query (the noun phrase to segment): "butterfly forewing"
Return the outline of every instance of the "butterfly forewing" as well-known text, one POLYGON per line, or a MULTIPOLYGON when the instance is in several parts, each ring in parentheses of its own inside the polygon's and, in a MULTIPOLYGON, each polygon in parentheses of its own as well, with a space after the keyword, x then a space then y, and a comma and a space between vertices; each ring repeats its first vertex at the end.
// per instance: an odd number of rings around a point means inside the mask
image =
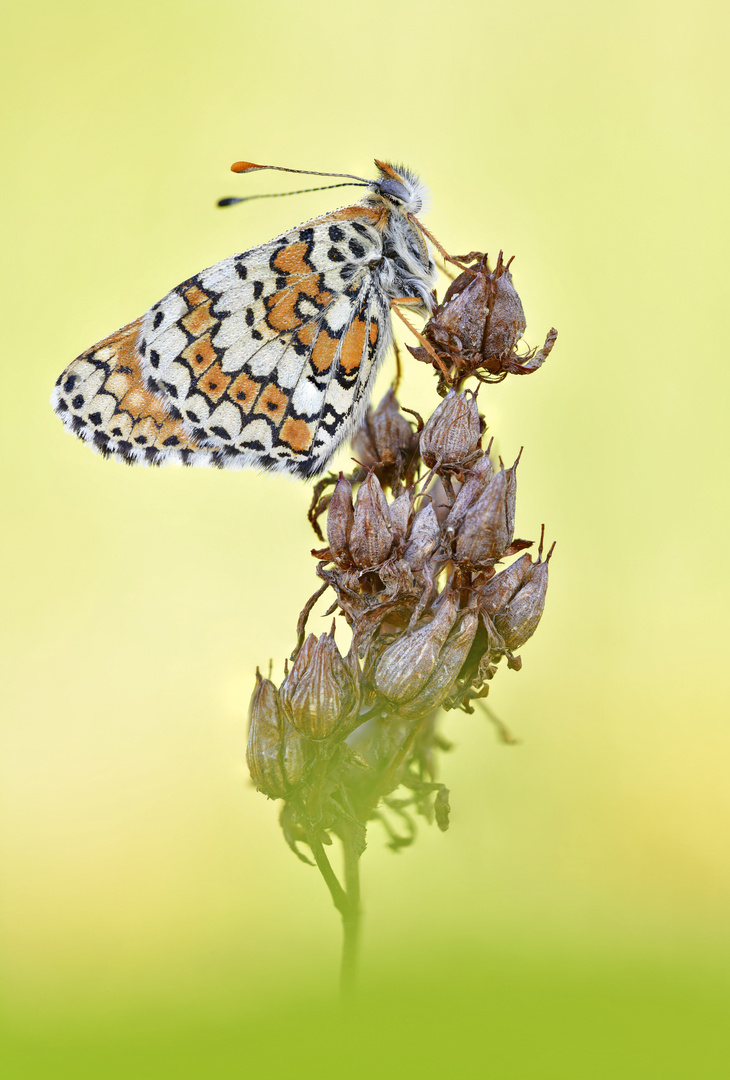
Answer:
POLYGON ((259 247, 226 259, 180 284, 141 318, 104 340, 73 362, 58 380, 52 401, 66 424, 100 450, 129 461, 159 463, 172 460, 230 467, 254 466, 312 476, 323 470, 339 445, 363 419, 373 378, 392 338, 388 297, 378 270, 389 258, 392 210, 385 205, 358 205, 344 208, 304 224, 259 247))

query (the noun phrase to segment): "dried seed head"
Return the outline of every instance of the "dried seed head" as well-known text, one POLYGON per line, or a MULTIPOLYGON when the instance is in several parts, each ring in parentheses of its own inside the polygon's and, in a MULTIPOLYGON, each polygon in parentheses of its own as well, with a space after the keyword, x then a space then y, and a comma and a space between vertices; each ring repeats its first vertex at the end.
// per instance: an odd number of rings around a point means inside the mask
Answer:
POLYGON ((427 466, 432 467, 439 463, 447 465, 463 463, 473 455, 478 446, 481 433, 481 425, 475 397, 472 393, 465 391, 459 394, 451 390, 440 404, 426 423, 420 435, 420 454, 427 466))
POLYGON ((378 465, 379 460, 372 433, 369 426, 371 415, 370 410, 365 421, 354 435, 351 441, 351 454, 355 460, 367 469, 371 469, 378 465))
POLYGON ((505 608, 517 591, 529 577, 532 571, 532 557, 526 553, 486 582, 476 582, 474 588, 481 602, 481 606, 489 616, 493 617, 505 608))
POLYGON ((512 275, 504 265, 500 254, 496 268, 490 274, 485 256, 480 262, 475 275, 465 271, 452 283, 435 317, 440 328, 458 337, 464 352, 480 354, 482 362, 509 355, 524 333, 526 322, 521 302, 512 281, 512 275))
POLYGON ((352 487, 349 481, 341 473, 336 485, 328 508, 327 527, 327 535, 329 547, 335 562, 342 566, 351 566, 351 561, 349 555, 349 540, 354 518, 354 513, 352 497, 352 487))
POLYGON ((400 707, 400 713, 404 718, 426 713, 440 706, 452 691, 457 677, 468 655, 475 636, 479 621, 476 610, 464 611, 450 633, 441 651, 434 671, 419 693, 400 707))
POLYGON ((281 758, 285 777, 289 785, 294 786, 303 780, 309 759, 309 749, 307 741, 298 733, 285 715, 282 715, 282 735, 281 758))
POLYGON ((413 521, 403 557, 413 570, 421 570, 437 547, 440 539, 440 529, 438 519, 432 504, 429 500, 417 513, 413 521))
POLYGON ((526 321, 520 298, 513 284, 511 273, 506 269, 494 282, 494 295, 491 307, 491 311, 481 349, 482 355, 485 360, 509 355, 526 330, 526 321))
POLYGON ((487 566, 502 555, 511 540, 507 522, 507 504, 509 480, 506 471, 501 470, 490 482, 470 509, 458 532, 456 540, 456 561, 461 565, 474 567, 487 566))
POLYGON ((434 616, 426 625, 399 635, 379 656, 373 674, 373 682, 379 692, 390 701, 399 704, 415 697, 430 678, 438 662, 440 653, 457 616, 457 600, 454 592, 449 592, 444 598, 434 616))
POLYGON ((541 618, 544 608, 548 583, 548 556, 546 560, 535 564, 524 582, 517 591, 504 610, 497 614, 494 621, 496 627, 509 649, 518 649, 532 636, 541 618))
POLYGON ((450 509, 445 522, 445 530, 453 535, 459 528, 463 522, 469 510, 476 500, 482 493, 494 475, 493 469, 489 459, 485 454, 471 468, 464 483, 458 492, 455 501, 450 509))
POLYGON ((257 668, 256 683, 249 708, 249 731, 246 758, 251 776, 257 788, 271 798, 280 798, 285 796, 289 788, 282 759, 281 719, 278 705, 276 688, 270 680, 263 679, 257 668))
POLYGON ((508 543, 511 543, 514 536, 516 499, 516 470, 520 460, 522 452, 521 449, 514 463, 509 469, 505 470, 507 479, 507 487, 505 505, 507 531, 509 538, 508 543))
POLYGON ((354 510, 354 519, 350 533, 349 546, 350 555, 355 565, 362 569, 370 569, 382 563, 389 555, 393 540, 393 529, 389 508, 379 481, 375 473, 370 473, 364 482, 360 485, 354 510))
POLYGON ((415 437, 411 425, 401 412, 395 393, 391 387, 382 399, 370 418, 369 425, 379 462, 386 465, 395 464, 399 458, 410 458, 415 448, 415 437))
POLYGON ((389 507, 391 520, 394 532, 394 539, 400 538, 402 540, 408 533, 408 529, 413 507, 412 496, 412 490, 407 490, 392 501, 389 507))
POLYGON ((324 634, 318 639, 312 634, 304 641, 280 690, 280 701, 286 715, 300 734, 311 740, 322 740, 331 735, 357 706, 359 698, 357 684, 351 671, 341 657, 332 633, 324 634))

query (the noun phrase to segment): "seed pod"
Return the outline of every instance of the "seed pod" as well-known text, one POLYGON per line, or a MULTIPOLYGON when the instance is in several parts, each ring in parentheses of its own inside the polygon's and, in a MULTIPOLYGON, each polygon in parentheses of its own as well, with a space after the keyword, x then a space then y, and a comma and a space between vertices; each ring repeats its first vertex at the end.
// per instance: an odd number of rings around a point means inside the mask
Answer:
POLYGON ((526 326, 524 311, 518 294, 513 284, 511 273, 506 269, 495 281, 495 291, 486 333, 484 337, 481 351, 485 359, 495 356, 506 356, 511 352, 524 333, 526 326))
POLYGON ((411 425, 401 412, 394 391, 390 387, 369 419, 369 425, 379 462, 386 465, 396 464, 399 457, 411 457, 415 447, 415 437, 411 425))
POLYGON ((454 626, 441 651, 434 671, 419 693, 400 706, 400 714, 406 718, 426 713, 440 706, 452 690, 457 677, 468 655, 475 636, 479 620, 475 610, 468 610, 463 613, 461 620, 454 626))
POLYGON ((348 718, 357 707, 359 699, 359 690, 353 674, 343 660, 338 650, 332 633, 322 635, 318 640, 312 633, 304 642, 280 690, 280 701, 287 717, 300 734, 311 740, 322 740, 333 734, 344 720, 348 718))
POLYGON ((456 561, 461 565, 476 567, 487 565, 500 557, 513 538, 508 529, 508 512, 507 508, 509 480, 506 470, 502 470, 490 482, 469 511, 457 535, 456 548, 456 561))
POLYGON ((408 527, 413 506, 411 492, 406 491, 391 502, 389 507, 391 520, 394 532, 394 537, 400 537, 402 540, 408 533, 408 527))
POLYGON ((369 411, 366 419, 351 440, 351 452, 354 459, 367 469, 371 469, 377 465, 379 460, 373 437, 369 425, 371 415, 369 411))
POLYGON ((507 487, 505 503, 507 532, 509 537, 510 544, 514 536, 516 497, 516 470, 520 460, 522 451, 521 449, 514 463, 509 469, 505 470, 507 479, 507 487))
POLYGON ((271 798, 284 798, 289 790, 303 779, 307 759, 301 736, 289 726, 281 715, 275 686, 269 679, 263 679, 257 668, 256 676, 257 680, 249 710, 250 722, 246 758, 251 776, 257 788, 271 798))
POLYGON ((440 328, 459 337, 463 350, 480 353, 483 361, 508 356, 524 333, 526 326, 524 311, 509 270, 503 265, 501 253, 493 273, 488 272, 486 257, 478 265, 476 275, 465 272, 452 283, 436 316, 440 328))
POLYGON ((449 511, 445 524, 445 530, 453 535, 460 527, 472 505, 481 494, 494 476, 494 472, 488 456, 484 455, 470 469, 466 480, 458 492, 453 504, 449 511))
POLYGON ((349 553, 355 565, 362 569, 369 569, 382 563, 389 555, 393 539, 393 530, 389 508, 379 481, 374 473, 370 473, 364 482, 360 485, 354 510, 354 518, 350 533, 349 544, 349 553))
POLYGON ((378 691, 387 699, 399 704, 415 697, 429 679, 438 662, 440 652, 456 619, 457 611, 457 600, 454 592, 449 592, 444 598, 434 616, 427 625, 401 634, 381 653, 375 666, 372 679, 378 691))
POLYGON ((481 433, 481 426, 475 396, 465 391, 459 394, 451 390, 426 423, 420 435, 420 454, 427 466, 432 467, 438 463, 445 464, 458 464, 467 460, 477 448, 481 433))
POLYGON ((486 613, 492 617, 504 609, 520 587, 525 583, 532 571, 532 557, 526 552, 513 563, 484 583, 476 583, 474 587, 486 613))
POLYGON ((546 560, 535 564, 529 576, 516 593, 505 609, 495 617, 494 622, 497 629, 510 649, 520 648, 533 634, 543 613, 548 585, 548 556, 546 560))
POLYGON ((435 551, 440 539, 440 530, 437 516, 432 504, 428 502, 417 513, 413 521, 403 557, 409 564, 412 570, 420 570, 435 551))
POLYGON ((352 487, 349 481, 341 473, 336 485, 328 508, 327 527, 327 535, 329 547, 335 562, 341 566, 350 566, 351 562, 349 554, 349 540, 354 518, 352 495, 352 487))

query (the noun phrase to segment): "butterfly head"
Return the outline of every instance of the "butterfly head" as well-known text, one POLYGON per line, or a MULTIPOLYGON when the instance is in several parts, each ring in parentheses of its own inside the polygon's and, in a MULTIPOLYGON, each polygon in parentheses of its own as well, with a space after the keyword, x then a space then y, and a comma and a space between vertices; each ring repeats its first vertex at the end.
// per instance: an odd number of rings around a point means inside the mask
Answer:
POLYGON ((423 209, 428 193, 426 186, 414 172, 400 165, 395 165, 375 159, 375 163, 381 175, 380 179, 372 182, 372 188, 375 195, 388 203, 405 212, 417 214, 423 209))

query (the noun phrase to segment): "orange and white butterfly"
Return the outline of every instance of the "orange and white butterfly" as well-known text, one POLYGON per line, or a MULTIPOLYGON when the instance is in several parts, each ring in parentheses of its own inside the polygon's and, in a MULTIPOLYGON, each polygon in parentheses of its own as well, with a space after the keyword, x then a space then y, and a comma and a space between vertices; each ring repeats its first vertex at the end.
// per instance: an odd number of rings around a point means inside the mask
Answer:
MULTIPOLYGON (((380 178, 370 181, 347 174, 312 173, 345 177, 370 189, 362 201, 311 220, 258 247, 223 260, 180 284, 138 319, 104 339, 73 361, 58 379, 50 402, 67 427, 98 451, 129 463, 160 464, 171 462, 232 468, 255 467, 310 477, 322 472, 341 443, 360 426, 367 408, 375 375, 392 341, 391 306, 401 300, 426 318, 433 311, 435 267, 417 215, 427 192, 419 178, 408 169, 376 160, 380 178)), ((231 167, 235 173, 276 167, 240 162, 231 167)))

